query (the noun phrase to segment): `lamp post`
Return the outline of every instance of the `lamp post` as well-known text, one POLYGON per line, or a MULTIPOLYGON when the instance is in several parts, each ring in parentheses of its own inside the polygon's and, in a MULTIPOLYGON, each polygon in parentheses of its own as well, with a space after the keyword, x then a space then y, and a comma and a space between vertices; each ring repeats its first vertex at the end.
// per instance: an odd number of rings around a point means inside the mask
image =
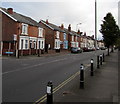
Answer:
POLYGON ((97 0, 95 0, 95 51, 97 48, 97 0))

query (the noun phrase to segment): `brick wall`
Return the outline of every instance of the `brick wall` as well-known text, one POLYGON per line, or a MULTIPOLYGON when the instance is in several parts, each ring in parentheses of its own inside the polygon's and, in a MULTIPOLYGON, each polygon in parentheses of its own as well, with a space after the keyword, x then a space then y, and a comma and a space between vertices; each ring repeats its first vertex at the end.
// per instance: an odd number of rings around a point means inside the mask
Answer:
POLYGON ((45 31, 45 44, 50 44, 51 49, 54 49, 54 42, 56 31, 54 31, 44 25, 45 24, 39 23, 44 27, 45 31))
POLYGON ((17 25, 17 23, 10 18, 4 14, 2 12, 2 40, 5 41, 12 41, 13 39, 13 34, 17 34, 18 30, 17 25))

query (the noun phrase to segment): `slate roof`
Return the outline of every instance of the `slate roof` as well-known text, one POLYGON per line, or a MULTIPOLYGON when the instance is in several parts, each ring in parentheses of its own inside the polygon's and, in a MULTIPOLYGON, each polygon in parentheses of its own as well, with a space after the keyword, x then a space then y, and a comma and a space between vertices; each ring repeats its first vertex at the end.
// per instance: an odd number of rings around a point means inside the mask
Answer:
POLYGON ((70 31, 72 32, 68 31, 69 30, 65 28, 63 29, 62 29, 58 26, 55 25, 51 23, 47 24, 46 23, 44 20, 41 20, 42 23, 43 21, 44 25, 45 23, 47 27, 48 24, 48 27, 52 27, 55 31, 58 31, 66 33, 71 35, 75 35, 80 36, 74 31, 70 31))
POLYGON ((1 8, 1 9, 12 17, 17 20, 17 22, 25 23, 33 26, 42 27, 40 24, 33 19, 29 17, 23 15, 15 12, 12 13, 14 14, 10 14, 6 11, 8 10, 4 8, 1 8))
POLYGON ((44 20, 41 20, 42 24, 43 23, 50 28, 50 27, 54 29, 55 31, 59 31, 64 33, 65 31, 58 26, 51 23, 47 24, 46 23, 44 20))

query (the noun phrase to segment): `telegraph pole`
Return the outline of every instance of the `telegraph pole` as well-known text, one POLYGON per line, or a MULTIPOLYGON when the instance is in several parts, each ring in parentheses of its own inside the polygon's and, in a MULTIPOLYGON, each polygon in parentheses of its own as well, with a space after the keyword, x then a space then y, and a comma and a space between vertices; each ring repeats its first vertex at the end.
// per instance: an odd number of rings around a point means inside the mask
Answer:
POLYGON ((97 1, 95 0, 95 50, 97 50, 97 1))

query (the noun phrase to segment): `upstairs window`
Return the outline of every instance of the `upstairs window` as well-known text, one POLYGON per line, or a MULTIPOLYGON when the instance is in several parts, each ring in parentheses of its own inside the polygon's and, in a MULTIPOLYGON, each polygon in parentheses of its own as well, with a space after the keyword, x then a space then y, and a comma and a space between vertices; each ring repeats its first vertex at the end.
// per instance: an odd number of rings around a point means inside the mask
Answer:
POLYGON ((56 38, 59 39, 60 32, 58 30, 56 33, 56 38))
POLYGON ((76 37, 76 42, 77 40, 77 35, 76 37))
POLYGON ((38 35, 39 37, 43 37, 43 28, 38 28, 39 30, 39 34, 38 35))
POLYGON ((66 40, 66 33, 64 33, 64 40, 66 40))
POLYGON ((72 41, 74 41, 74 36, 72 34, 72 41))
POLYGON ((22 24, 22 34, 24 35, 28 35, 28 25, 23 23, 22 24))

